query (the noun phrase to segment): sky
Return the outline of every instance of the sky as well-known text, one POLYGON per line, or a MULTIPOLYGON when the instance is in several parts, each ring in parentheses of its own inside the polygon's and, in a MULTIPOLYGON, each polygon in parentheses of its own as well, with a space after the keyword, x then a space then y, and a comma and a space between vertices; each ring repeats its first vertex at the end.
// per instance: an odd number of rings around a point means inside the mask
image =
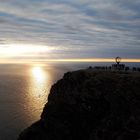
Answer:
POLYGON ((13 60, 35 60, 39 60, 66 59, 78 59, 101 58, 113 58, 117 56, 124 58, 129 58, 140 59, 140 0, 0 0, 0 62, 4 61, 13 60))

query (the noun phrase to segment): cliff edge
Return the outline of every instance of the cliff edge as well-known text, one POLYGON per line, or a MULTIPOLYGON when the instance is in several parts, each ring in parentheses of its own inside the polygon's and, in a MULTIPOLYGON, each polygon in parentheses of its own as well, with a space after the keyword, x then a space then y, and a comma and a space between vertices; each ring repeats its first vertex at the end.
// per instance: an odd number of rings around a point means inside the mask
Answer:
POLYGON ((140 140, 140 73, 135 72, 131 73, 122 72, 100 71, 90 69, 88 70, 82 70, 71 72, 66 73, 62 79, 52 86, 49 97, 48 98, 48 102, 45 106, 40 120, 22 132, 17 140, 82 140, 129 140, 127 139, 136 140, 140 140))

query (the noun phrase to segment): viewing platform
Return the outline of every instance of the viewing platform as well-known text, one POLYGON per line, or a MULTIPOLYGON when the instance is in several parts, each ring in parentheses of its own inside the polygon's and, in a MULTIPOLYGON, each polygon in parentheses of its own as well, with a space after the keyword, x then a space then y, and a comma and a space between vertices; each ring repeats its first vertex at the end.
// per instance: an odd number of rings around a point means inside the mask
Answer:
POLYGON ((120 64, 121 60, 122 60, 121 57, 116 57, 115 60, 116 63, 111 65, 112 66, 99 66, 91 67, 90 65, 88 69, 103 70, 120 71, 125 71, 136 72, 140 72, 140 67, 131 67, 127 66, 124 64, 120 64))

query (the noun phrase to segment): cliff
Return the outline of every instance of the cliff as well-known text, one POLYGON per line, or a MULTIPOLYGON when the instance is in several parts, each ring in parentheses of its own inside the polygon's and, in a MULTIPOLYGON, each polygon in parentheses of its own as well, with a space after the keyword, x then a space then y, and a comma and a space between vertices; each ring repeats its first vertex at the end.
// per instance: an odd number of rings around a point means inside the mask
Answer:
POLYGON ((48 100, 48 102, 45 106, 40 120, 25 130, 21 133, 18 140, 76 140, 74 139, 81 140, 129 140, 127 139, 136 140, 140 140, 140 73, 110 72, 112 71, 96 71, 92 69, 88 70, 81 70, 73 72, 69 72, 64 75, 63 79, 59 80, 57 83, 52 86, 48 100))

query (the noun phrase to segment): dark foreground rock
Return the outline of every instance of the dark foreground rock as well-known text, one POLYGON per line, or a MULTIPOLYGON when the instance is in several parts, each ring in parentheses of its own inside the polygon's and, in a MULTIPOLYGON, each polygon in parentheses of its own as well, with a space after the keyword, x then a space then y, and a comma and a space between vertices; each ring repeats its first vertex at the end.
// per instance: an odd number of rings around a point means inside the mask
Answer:
POLYGON ((140 140, 140 73, 132 73, 101 71, 96 71, 92 70, 81 70, 79 71, 66 73, 63 78, 64 79, 59 80, 56 84, 52 86, 48 100, 48 102, 45 106, 40 120, 25 130, 21 133, 18 140, 130 140, 140 140))

